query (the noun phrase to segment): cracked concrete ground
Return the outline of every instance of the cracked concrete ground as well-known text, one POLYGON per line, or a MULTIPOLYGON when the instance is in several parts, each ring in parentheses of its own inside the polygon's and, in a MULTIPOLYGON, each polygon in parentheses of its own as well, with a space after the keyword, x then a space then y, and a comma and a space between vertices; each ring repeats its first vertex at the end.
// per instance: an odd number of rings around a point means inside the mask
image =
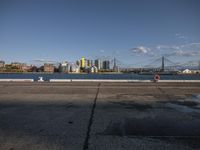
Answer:
POLYGON ((0 83, 0 150, 80 150, 88 149, 95 150, 130 150, 134 149, 138 150, 149 149, 155 150, 180 149, 185 150, 196 149, 200 149, 200 84, 198 83, 100 83, 79 82, 75 83, 48 83, 0 83))

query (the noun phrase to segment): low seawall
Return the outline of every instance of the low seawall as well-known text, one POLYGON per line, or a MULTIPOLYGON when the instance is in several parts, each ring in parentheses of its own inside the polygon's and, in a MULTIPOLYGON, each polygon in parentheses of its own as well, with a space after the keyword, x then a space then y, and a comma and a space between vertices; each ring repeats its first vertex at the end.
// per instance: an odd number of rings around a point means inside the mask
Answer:
MULTIPOLYGON (((113 83, 111 82, 118 83, 124 83, 139 82, 146 82, 144 83, 152 82, 156 82, 153 80, 112 80, 108 79, 110 80, 104 79, 67 79, 69 80, 63 79, 50 79, 50 82, 109 82, 113 83)), ((200 80, 157 80, 159 81, 155 81, 158 82, 168 83, 173 82, 200 82, 200 80)))
MULTIPOLYGON (((154 80, 119 80, 103 79, 50 79, 49 81, 37 80, 39 81, 34 81, 34 79, 0 79, 0 82, 108 82, 113 83, 111 82, 116 83, 132 83, 136 82, 136 83, 140 82, 149 83, 155 82, 154 80)), ((192 82, 196 83, 194 82, 199 82, 200 84, 200 80, 160 80, 156 81, 156 82, 163 83, 170 83, 177 82, 182 83, 187 82, 192 83, 192 82)))
POLYGON ((0 79, 0 82, 34 82, 34 79, 0 79))

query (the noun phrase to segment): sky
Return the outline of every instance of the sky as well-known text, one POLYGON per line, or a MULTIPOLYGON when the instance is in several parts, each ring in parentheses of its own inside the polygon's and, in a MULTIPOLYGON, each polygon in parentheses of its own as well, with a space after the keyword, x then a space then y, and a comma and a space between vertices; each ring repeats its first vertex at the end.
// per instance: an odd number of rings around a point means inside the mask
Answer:
POLYGON ((90 59, 103 58, 112 58, 116 57, 121 63, 135 66, 142 65, 160 57, 165 56, 174 62, 179 62, 196 61, 200 60, 200 0, 0 0, 0 60, 4 60, 7 62, 17 61, 31 63, 35 60, 50 60, 58 62, 66 60, 72 62, 83 57, 90 59))

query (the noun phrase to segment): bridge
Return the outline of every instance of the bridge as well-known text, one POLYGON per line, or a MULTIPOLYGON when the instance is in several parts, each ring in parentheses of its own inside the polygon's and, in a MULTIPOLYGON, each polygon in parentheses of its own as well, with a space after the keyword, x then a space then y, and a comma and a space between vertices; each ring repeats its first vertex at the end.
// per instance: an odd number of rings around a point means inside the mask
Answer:
POLYGON ((175 62, 171 61, 168 57, 164 56, 163 56, 156 59, 148 61, 149 60, 145 61, 134 64, 128 64, 130 65, 125 64, 119 60, 115 58, 111 60, 111 64, 113 64, 113 68, 115 68, 117 66, 122 71, 128 71, 132 72, 133 71, 140 72, 142 70, 151 70, 163 72, 166 71, 177 71, 179 70, 188 68, 189 69, 193 69, 200 70, 200 61, 191 61, 185 62, 179 63, 181 62, 175 62), (146 65, 142 65, 142 64, 146 63, 146 65), (148 63, 145 62, 149 61, 148 62, 148 63))

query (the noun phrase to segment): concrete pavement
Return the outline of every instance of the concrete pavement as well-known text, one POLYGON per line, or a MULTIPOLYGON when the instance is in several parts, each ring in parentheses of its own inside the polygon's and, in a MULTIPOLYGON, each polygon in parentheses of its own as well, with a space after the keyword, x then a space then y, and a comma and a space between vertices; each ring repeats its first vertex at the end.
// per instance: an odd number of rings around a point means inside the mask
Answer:
POLYGON ((96 150, 137 149, 135 150, 150 149, 154 150, 157 149, 181 149, 185 150, 196 149, 200 149, 200 92, 200 83, 99 83, 82 82, 70 83, 9 83, 0 83, 0 150, 19 150, 26 149, 34 150, 38 149, 45 150, 85 150, 87 149, 96 150))

